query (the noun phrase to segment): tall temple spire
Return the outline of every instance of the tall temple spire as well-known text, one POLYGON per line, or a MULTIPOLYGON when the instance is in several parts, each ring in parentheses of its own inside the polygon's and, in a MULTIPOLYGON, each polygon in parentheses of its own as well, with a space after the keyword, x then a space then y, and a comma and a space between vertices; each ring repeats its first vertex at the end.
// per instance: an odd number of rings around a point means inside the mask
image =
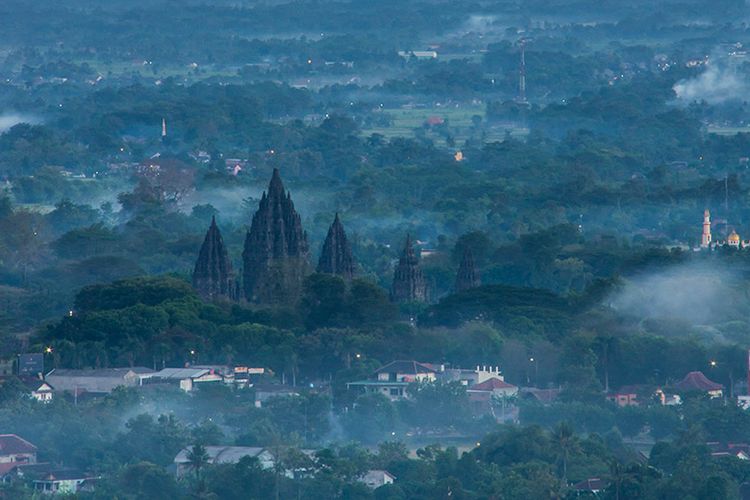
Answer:
POLYGON ((470 248, 466 247, 463 253, 462 259, 460 263, 456 278, 455 287, 455 291, 458 292, 480 286, 480 278, 477 272, 473 255, 470 248))
POLYGON ((710 212, 707 208, 704 212, 703 229, 701 244, 701 248, 706 248, 710 247, 712 241, 711 230, 710 212))
POLYGON ((328 231, 326 239, 324 243, 316 272, 340 275, 346 280, 352 280, 355 266, 350 245, 349 245, 343 225, 340 220, 338 213, 336 213, 335 218, 328 231))
POLYGON ((274 169, 267 191, 263 193, 257 212, 253 216, 251 227, 246 237, 243 254, 243 285, 245 298, 249 301, 273 304, 294 303, 301 294, 302 282, 309 270, 308 256, 309 250, 306 233, 302 229, 301 218, 295 209, 289 193, 285 191, 278 169, 274 169))
POLYGON ((164 118, 162 118, 162 128, 161 137, 164 138, 167 136, 167 130, 166 119, 164 118))
POLYGON ((394 271, 394 276, 390 296, 392 301, 397 302, 410 302, 414 301, 423 302, 427 300, 427 289, 423 274, 419 265, 418 259, 412 245, 410 235, 407 235, 405 246, 398 263, 394 271))
POLYGON ((202 298, 209 300, 220 298, 236 299, 236 286, 232 270, 231 262, 228 257, 227 250, 216 222, 215 217, 213 217, 198 256, 195 266, 192 279, 193 286, 202 298))

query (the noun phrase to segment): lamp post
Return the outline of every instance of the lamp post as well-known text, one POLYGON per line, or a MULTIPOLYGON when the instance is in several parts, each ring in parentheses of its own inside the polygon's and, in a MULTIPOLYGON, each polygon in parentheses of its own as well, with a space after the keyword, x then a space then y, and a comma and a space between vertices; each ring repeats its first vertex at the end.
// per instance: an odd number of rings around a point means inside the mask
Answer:
MULTIPOLYGON (((538 383, 538 361, 535 357, 531 356, 530 358, 529 356, 529 362, 534 368, 534 382, 536 386, 538 383)), ((527 384, 530 383, 528 373, 528 369, 527 372, 527 384)))

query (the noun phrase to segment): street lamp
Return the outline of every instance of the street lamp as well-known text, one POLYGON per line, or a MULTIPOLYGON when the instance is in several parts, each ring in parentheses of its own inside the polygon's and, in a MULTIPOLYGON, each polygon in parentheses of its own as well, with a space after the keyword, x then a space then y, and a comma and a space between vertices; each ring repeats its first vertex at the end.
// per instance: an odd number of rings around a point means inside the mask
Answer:
MULTIPOLYGON (((535 384, 538 384, 538 361, 535 357, 531 356, 530 358, 529 356, 529 362, 534 368, 534 378, 535 384)), ((528 369, 527 370, 527 384, 531 383, 530 382, 529 378, 528 369)))

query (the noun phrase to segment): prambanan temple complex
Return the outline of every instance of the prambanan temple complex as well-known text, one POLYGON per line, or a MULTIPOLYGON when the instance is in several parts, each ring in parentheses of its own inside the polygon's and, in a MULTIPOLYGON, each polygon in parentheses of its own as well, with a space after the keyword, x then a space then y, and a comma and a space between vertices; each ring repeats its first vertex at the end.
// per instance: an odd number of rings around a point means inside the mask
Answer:
POLYGON ((278 169, 274 169, 267 193, 263 193, 258 210, 254 215, 250 229, 246 236, 243 254, 243 289, 245 299, 251 302, 274 304, 292 303, 300 296, 304 277, 310 273, 309 264, 309 248, 307 240, 307 234, 303 231, 300 216, 296 211, 289 192, 285 192, 278 169))
MULTIPOLYGON (((301 217, 295 209, 290 193, 285 189, 278 169, 274 169, 267 191, 263 193, 244 243, 241 280, 234 274, 229 256, 215 218, 212 221, 198 255, 193 274, 193 286, 205 300, 221 299, 275 305, 292 304, 300 297, 304 278, 312 272, 307 234, 302 228, 301 217)), ((395 302, 424 302, 428 300, 427 286, 411 239, 408 235, 402 254, 395 268, 390 297, 395 302)), ((356 263, 340 217, 336 214, 323 245, 316 271, 340 276, 348 282, 355 276, 356 263)), ((467 252, 463 258, 456 281, 456 290, 460 291, 480 285, 471 254, 467 252)))

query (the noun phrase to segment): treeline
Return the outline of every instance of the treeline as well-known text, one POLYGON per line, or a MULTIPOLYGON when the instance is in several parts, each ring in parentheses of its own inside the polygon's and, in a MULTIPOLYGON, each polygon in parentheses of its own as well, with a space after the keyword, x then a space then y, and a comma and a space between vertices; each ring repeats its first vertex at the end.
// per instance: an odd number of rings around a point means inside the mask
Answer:
MULTIPOLYGON (((676 408, 660 409, 671 418, 651 421, 655 429, 669 429, 672 442, 658 441, 647 460, 623 443, 619 429, 630 435, 640 409, 590 408, 575 413, 559 405, 546 412, 561 419, 576 415, 585 419, 574 423, 578 428, 590 421, 602 426, 608 420, 586 417, 606 411, 617 415, 617 427, 582 434, 568 422, 549 421, 540 425, 473 427, 481 436, 466 451, 436 444, 421 447, 410 457, 399 427, 387 427, 390 438, 369 449, 332 434, 327 398, 314 394, 271 400, 262 409, 254 408, 251 389, 234 393, 223 387, 202 387, 189 397, 177 389, 152 392, 120 389, 108 396, 74 405, 59 398, 45 405, 13 393, 7 383, 0 388, 0 422, 5 430, 32 440, 39 448, 39 460, 79 468, 100 477, 93 491, 79 492, 78 497, 92 499, 120 496, 139 499, 176 498, 215 495, 225 498, 270 498, 276 495, 306 498, 376 499, 521 497, 540 498, 576 498, 575 483, 599 477, 604 498, 662 499, 691 496, 698 499, 735 498, 740 484, 750 479, 750 470, 745 461, 732 456, 714 457, 706 440, 740 436, 750 429, 747 414, 739 409, 702 399, 687 400, 681 419, 676 408), (235 464, 209 464, 205 455, 205 445, 233 445, 265 447, 274 460, 272 468, 248 457, 235 464), (360 480, 371 469, 386 470, 396 478, 395 483, 370 490, 360 480), (193 452, 183 477, 178 481, 168 468, 179 451, 186 447, 193 452)), ((418 401, 427 405, 413 414, 417 420, 451 416, 449 412, 430 412, 436 396, 431 393, 418 401)), ((356 414, 342 417, 345 428, 362 417, 373 423, 384 413, 376 407, 364 407, 356 414)), ((0 492, 20 499, 33 497, 21 480, 3 486, 0 492)))

